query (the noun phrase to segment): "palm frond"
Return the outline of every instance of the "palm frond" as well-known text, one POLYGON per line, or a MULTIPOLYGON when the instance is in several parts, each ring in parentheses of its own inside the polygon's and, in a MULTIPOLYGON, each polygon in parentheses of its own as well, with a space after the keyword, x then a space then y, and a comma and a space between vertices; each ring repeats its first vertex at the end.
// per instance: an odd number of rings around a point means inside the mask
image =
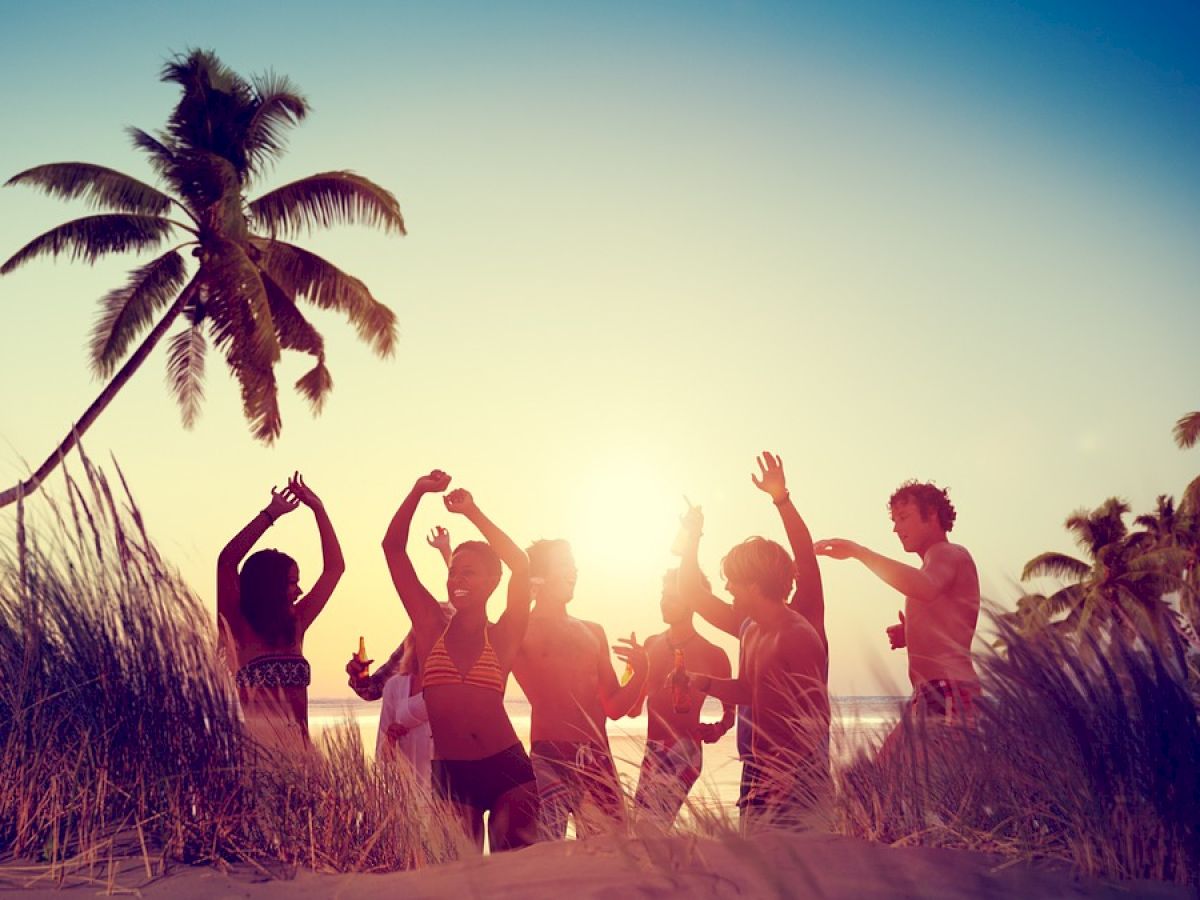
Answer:
POLYGON ((101 300, 102 311, 93 329, 90 345, 91 364, 96 374, 102 377, 109 377, 123 357, 128 347, 152 321, 155 313, 170 302, 182 287, 186 275, 184 259, 177 251, 172 251, 131 272, 127 284, 112 291, 101 300))
POLYGON ((347 171, 334 171, 310 176, 277 188, 251 202, 247 207, 253 222, 273 237, 277 235, 288 237, 339 224, 363 224, 390 232, 406 233, 403 218, 397 201, 391 193, 367 179, 347 171))
POLYGON ((251 432, 255 438, 269 445, 279 436, 282 424, 278 401, 277 385, 272 367, 257 365, 240 338, 234 338, 226 357, 240 388, 244 415, 251 427, 251 432))
POLYGON ((1093 569, 1088 563, 1065 554, 1054 552, 1048 552, 1039 555, 1029 561, 1025 566, 1021 576, 1022 581, 1038 577, 1054 577, 1079 581, 1087 577, 1093 569))
POLYGON ((1185 449, 1194 447, 1200 439, 1200 410, 1185 415, 1178 420, 1174 427, 1173 433, 1175 441, 1180 448, 1185 449))
POLYGON ((296 390, 307 400, 314 415, 319 415, 322 410, 325 398, 334 386, 331 374, 326 367, 322 356, 317 362, 315 366, 295 383, 296 390))
POLYGON ((167 356, 167 377, 169 386, 180 407, 184 427, 191 429, 197 420, 204 395, 203 383, 205 357, 207 346, 201 323, 195 322, 169 340, 167 356))
POLYGON ((1059 615, 1069 611, 1073 613, 1082 609, 1086 602, 1087 596, 1087 589, 1081 584, 1071 584, 1044 598, 1043 607, 1047 616, 1059 615))
POLYGON ((134 147, 142 151, 149 157, 151 165, 159 176, 165 180, 171 181, 176 161, 174 152, 163 141, 143 130, 135 127, 128 127, 126 131, 134 147))
POLYGON ((211 253, 202 267, 203 282, 207 292, 206 312, 210 321, 216 345, 228 354, 230 345, 236 341, 240 346, 239 356, 247 365, 269 369, 280 359, 280 347, 264 282, 258 270, 242 248, 236 242, 212 240, 208 245, 211 253))
POLYGON ((268 74, 250 79, 256 95, 256 108, 245 128, 244 141, 252 169, 257 173, 282 153, 286 145, 285 132, 299 124, 307 114, 309 106, 306 100, 286 77, 268 74))
POLYGON ((337 310, 345 314, 362 339, 368 342, 379 356, 387 357, 393 352, 396 338, 396 319, 391 310, 376 300, 363 282, 343 272, 321 257, 289 243, 261 240, 254 243, 261 253, 259 265, 281 288, 288 296, 305 299, 320 308, 337 310))
POLYGON ((1193 529, 1200 521, 1200 475, 1191 481, 1183 493, 1179 506, 1179 513, 1191 518, 1193 529))
POLYGON ((14 175, 6 182, 6 186, 27 185, 40 189, 48 195, 68 200, 80 198, 94 206, 116 211, 149 215, 164 215, 171 204, 170 197, 154 187, 111 168, 80 162, 64 162, 40 165, 14 175))
POLYGON ((72 259, 82 259, 91 265, 104 254, 154 248, 164 242, 174 227, 168 220, 158 217, 129 214, 102 214, 73 220, 51 229, 29 242, 0 267, 0 274, 7 274, 29 260, 43 254, 55 256, 70 251, 72 259))

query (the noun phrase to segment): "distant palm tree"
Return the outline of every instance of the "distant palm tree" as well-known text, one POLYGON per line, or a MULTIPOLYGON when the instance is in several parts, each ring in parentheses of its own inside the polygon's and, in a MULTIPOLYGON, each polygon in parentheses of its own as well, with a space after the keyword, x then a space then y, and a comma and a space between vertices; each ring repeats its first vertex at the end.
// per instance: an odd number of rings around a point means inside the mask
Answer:
POLYGON ((119 391, 178 318, 184 326, 169 342, 167 364, 170 384, 187 428, 195 421, 203 395, 204 356, 210 338, 240 385, 244 414, 255 438, 270 444, 282 430, 274 369, 283 349, 312 355, 316 364, 295 385, 317 414, 332 385, 321 336, 297 308, 298 300, 343 313, 380 357, 392 354, 396 337, 395 314, 375 299, 365 284, 318 256, 282 239, 310 229, 342 223, 361 223, 404 235, 404 222, 395 196, 371 181, 347 171, 331 171, 298 180, 248 201, 244 195, 282 153, 285 134, 307 115, 308 105, 286 78, 270 75, 245 79, 224 66, 212 52, 196 50, 174 58, 163 67, 160 80, 181 86, 182 96, 159 135, 128 129, 135 147, 146 153, 165 191, 115 170, 81 162, 44 164, 12 176, 7 185, 26 184, 63 199, 82 199, 104 211, 65 223, 33 239, 0 266, 3 275, 35 257, 67 253, 90 264, 108 253, 154 249, 176 240, 163 255, 131 271, 127 283, 105 295, 90 341, 90 364, 97 375, 111 380, 43 465, 27 480, 0 495, 1 507, 36 489, 119 391), (198 265, 189 278, 182 249, 189 247, 198 265))
MULTIPOLYGON (((1172 626, 1173 615, 1164 598, 1181 587, 1184 555, 1178 546, 1160 542, 1147 533, 1131 534, 1123 518, 1131 512, 1128 502, 1111 497, 1094 510, 1078 510, 1064 522, 1085 555, 1083 559, 1056 552, 1043 553, 1026 563, 1021 580, 1049 576, 1070 582, 1050 596, 1030 595, 1027 606, 1038 614, 1020 619, 1023 624, 1066 614, 1060 621, 1063 628, 1080 635, 1092 630, 1121 629, 1161 635, 1172 626)), ((1174 517, 1174 506, 1170 498, 1163 498, 1168 519, 1161 520, 1164 528, 1174 517)))
POLYGON ((1177 444, 1184 450, 1195 446, 1200 439, 1200 410, 1185 415, 1178 420, 1174 428, 1173 434, 1177 444))

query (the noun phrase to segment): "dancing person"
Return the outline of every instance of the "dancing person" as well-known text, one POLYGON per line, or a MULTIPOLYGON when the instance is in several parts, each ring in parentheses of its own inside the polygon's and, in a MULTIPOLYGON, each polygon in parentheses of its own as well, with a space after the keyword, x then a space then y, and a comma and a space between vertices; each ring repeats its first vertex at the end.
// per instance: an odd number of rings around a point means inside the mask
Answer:
POLYGON ((705 587, 698 563, 698 546, 704 518, 698 506, 689 509, 682 522, 687 536, 679 573, 680 591, 690 605, 712 625, 740 639, 738 678, 726 680, 698 674, 693 684, 700 690, 739 705, 738 749, 744 765, 738 804, 744 828, 802 826, 807 814, 829 794, 829 760, 828 646, 825 634, 823 589, 810 533, 789 495, 781 457, 765 452, 758 457, 759 475, 751 474, 753 485, 769 495, 778 511, 795 558, 774 541, 754 537, 733 548, 721 562, 727 590, 733 595, 733 604, 724 603, 705 587))
POLYGON ((947 540, 956 520, 956 511, 946 490, 931 483, 905 482, 889 497, 888 507, 894 531, 905 551, 920 556, 920 568, 881 555, 847 539, 828 539, 815 542, 815 553, 839 560, 856 559, 881 580, 906 597, 899 623, 887 629, 892 649, 907 648, 909 676, 913 691, 900 727, 917 715, 925 721, 970 724, 979 694, 979 681, 970 652, 980 609, 980 589, 976 565, 967 549, 947 540))
MULTIPOLYGON (((780 517, 796 567, 795 588, 788 606, 804 617, 817 633, 827 654, 828 648, 824 619, 823 586, 810 531, 791 499, 781 456, 764 451, 756 460, 760 473, 750 475, 754 486, 769 496, 780 517)), ((697 612, 713 626, 741 640, 750 621, 734 610, 732 606, 716 599, 709 589, 693 594, 697 612)), ((752 739, 753 727, 750 705, 737 706, 737 748, 743 767, 738 804, 739 809, 744 809, 753 778, 752 739)))
POLYGON ((544 840, 564 839, 569 816, 574 818, 577 835, 596 833, 623 815, 622 795, 607 736, 606 720, 624 717, 638 701, 647 672, 646 653, 633 635, 611 651, 634 668, 630 682, 621 686, 612 665, 608 641, 601 625, 568 616, 567 605, 572 600, 578 573, 569 543, 564 540, 541 540, 527 548, 535 600, 526 634, 512 671, 531 706, 531 758, 536 776, 541 810, 541 834, 544 840))
POLYGON ((717 723, 700 723, 704 695, 692 685, 675 685, 670 677, 675 668, 678 653, 687 672, 722 678, 731 677, 731 666, 726 652, 697 633, 693 621, 694 611, 681 599, 678 587, 678 569, 671 569, 663 577, 660 611, 667 630, 646 640, 645 646, 648 658, 647 690, 629 715, 635 717, 641 714, 643 699, 648 715, 646 746, 635 795, 635 803, 646 815, 666 828, 672 824, 701 772, 703 761, 702 743, 715 743, 734 725, 735 706, 723 702, 723 716, 717 723))
POLYGON ((233 668, 243 714, 250 734, 265 748, 292 750, 309 747, 307 692, 312 670, 303 655, 303 636, 324 607, 346 569, 341 548, 323 503, 296 471, 282 492, 272 488, 270 501, 220 552, 217 562, 217 598, 219 630, 233 668), (297 508, 302 503, 314 513, 320 539, 323 563, 321 574, 306 595, 299 586, 299 566, 291 557, 273 548, 255 552, 237 569, 243 558, 276 520, 297 508))
POLYGON ((482 851, 485 813, 488 842, 493 852, 529 845, 536 839, 538 808, 534 772, 504 708, 503 698, 508 674, 528 624, 530 599, 528 560, 518 546, 480 511, 469 492, 458 488, 444 497, 445 509, 468 519, 487 540, 462 542, 452 553, 447 579, 447 593, 456 612, 447 625, 441 606, 419 580, 406 548, 413 516, 424 494, 446 492, 451 480, 445 472, 437 469, 418 479, 394 515, 381 544, 395 588, 411 620, 415 652, 423 673, 423 691, 435 748, 432 772, 434 791, 451 805, 469 835, 482 851), (487 601, 500 582, 502 561, 510 570, 506 609, 494 624, 487 619, 487 601))
MULTIPOLYGON (((429 789, 433 754, 432 733, 422 689, 421 672, 411 631, 387 660, 374 673, 366 674, 373 660, 359 660, 357 654, 352 655, 346 666, 350 686, 361 699, 370 701, 382 699, 376 743, 376 760, 406 760, 421 787, 429 789)), ((438 525, 425 540, 440 553, 448 569, 452 552, 448 530, 438 525)), ((441 605, 448 622, 454 610, 447 602, 441 605)))

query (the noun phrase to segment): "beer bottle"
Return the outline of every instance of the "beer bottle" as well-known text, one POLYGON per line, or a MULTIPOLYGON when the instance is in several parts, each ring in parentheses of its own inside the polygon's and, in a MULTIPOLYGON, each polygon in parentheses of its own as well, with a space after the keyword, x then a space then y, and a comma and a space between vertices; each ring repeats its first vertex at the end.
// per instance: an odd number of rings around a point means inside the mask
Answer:
POLYGON ((366 653, 364 636, 360 635, 357 653, 357 661, 365 666, 364 667, 359 677, 361 679, 366 679, 369 675, 369 666, 367 663, 368 658, 366 653))

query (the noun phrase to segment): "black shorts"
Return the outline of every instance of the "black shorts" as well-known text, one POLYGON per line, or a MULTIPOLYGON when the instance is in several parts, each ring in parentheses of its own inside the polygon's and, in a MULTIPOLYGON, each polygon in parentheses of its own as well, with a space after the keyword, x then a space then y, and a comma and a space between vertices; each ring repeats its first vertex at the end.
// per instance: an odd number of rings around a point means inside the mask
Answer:
POLYGON ((518 742, 502 751, 480 760, 453 760, 433 759, 432 764, 432 779, 435 792, 443 798, 481 810, 490 810, 501 796, 514 788, 534 781, 534 773, 529 759, 522 744, 518 742))

